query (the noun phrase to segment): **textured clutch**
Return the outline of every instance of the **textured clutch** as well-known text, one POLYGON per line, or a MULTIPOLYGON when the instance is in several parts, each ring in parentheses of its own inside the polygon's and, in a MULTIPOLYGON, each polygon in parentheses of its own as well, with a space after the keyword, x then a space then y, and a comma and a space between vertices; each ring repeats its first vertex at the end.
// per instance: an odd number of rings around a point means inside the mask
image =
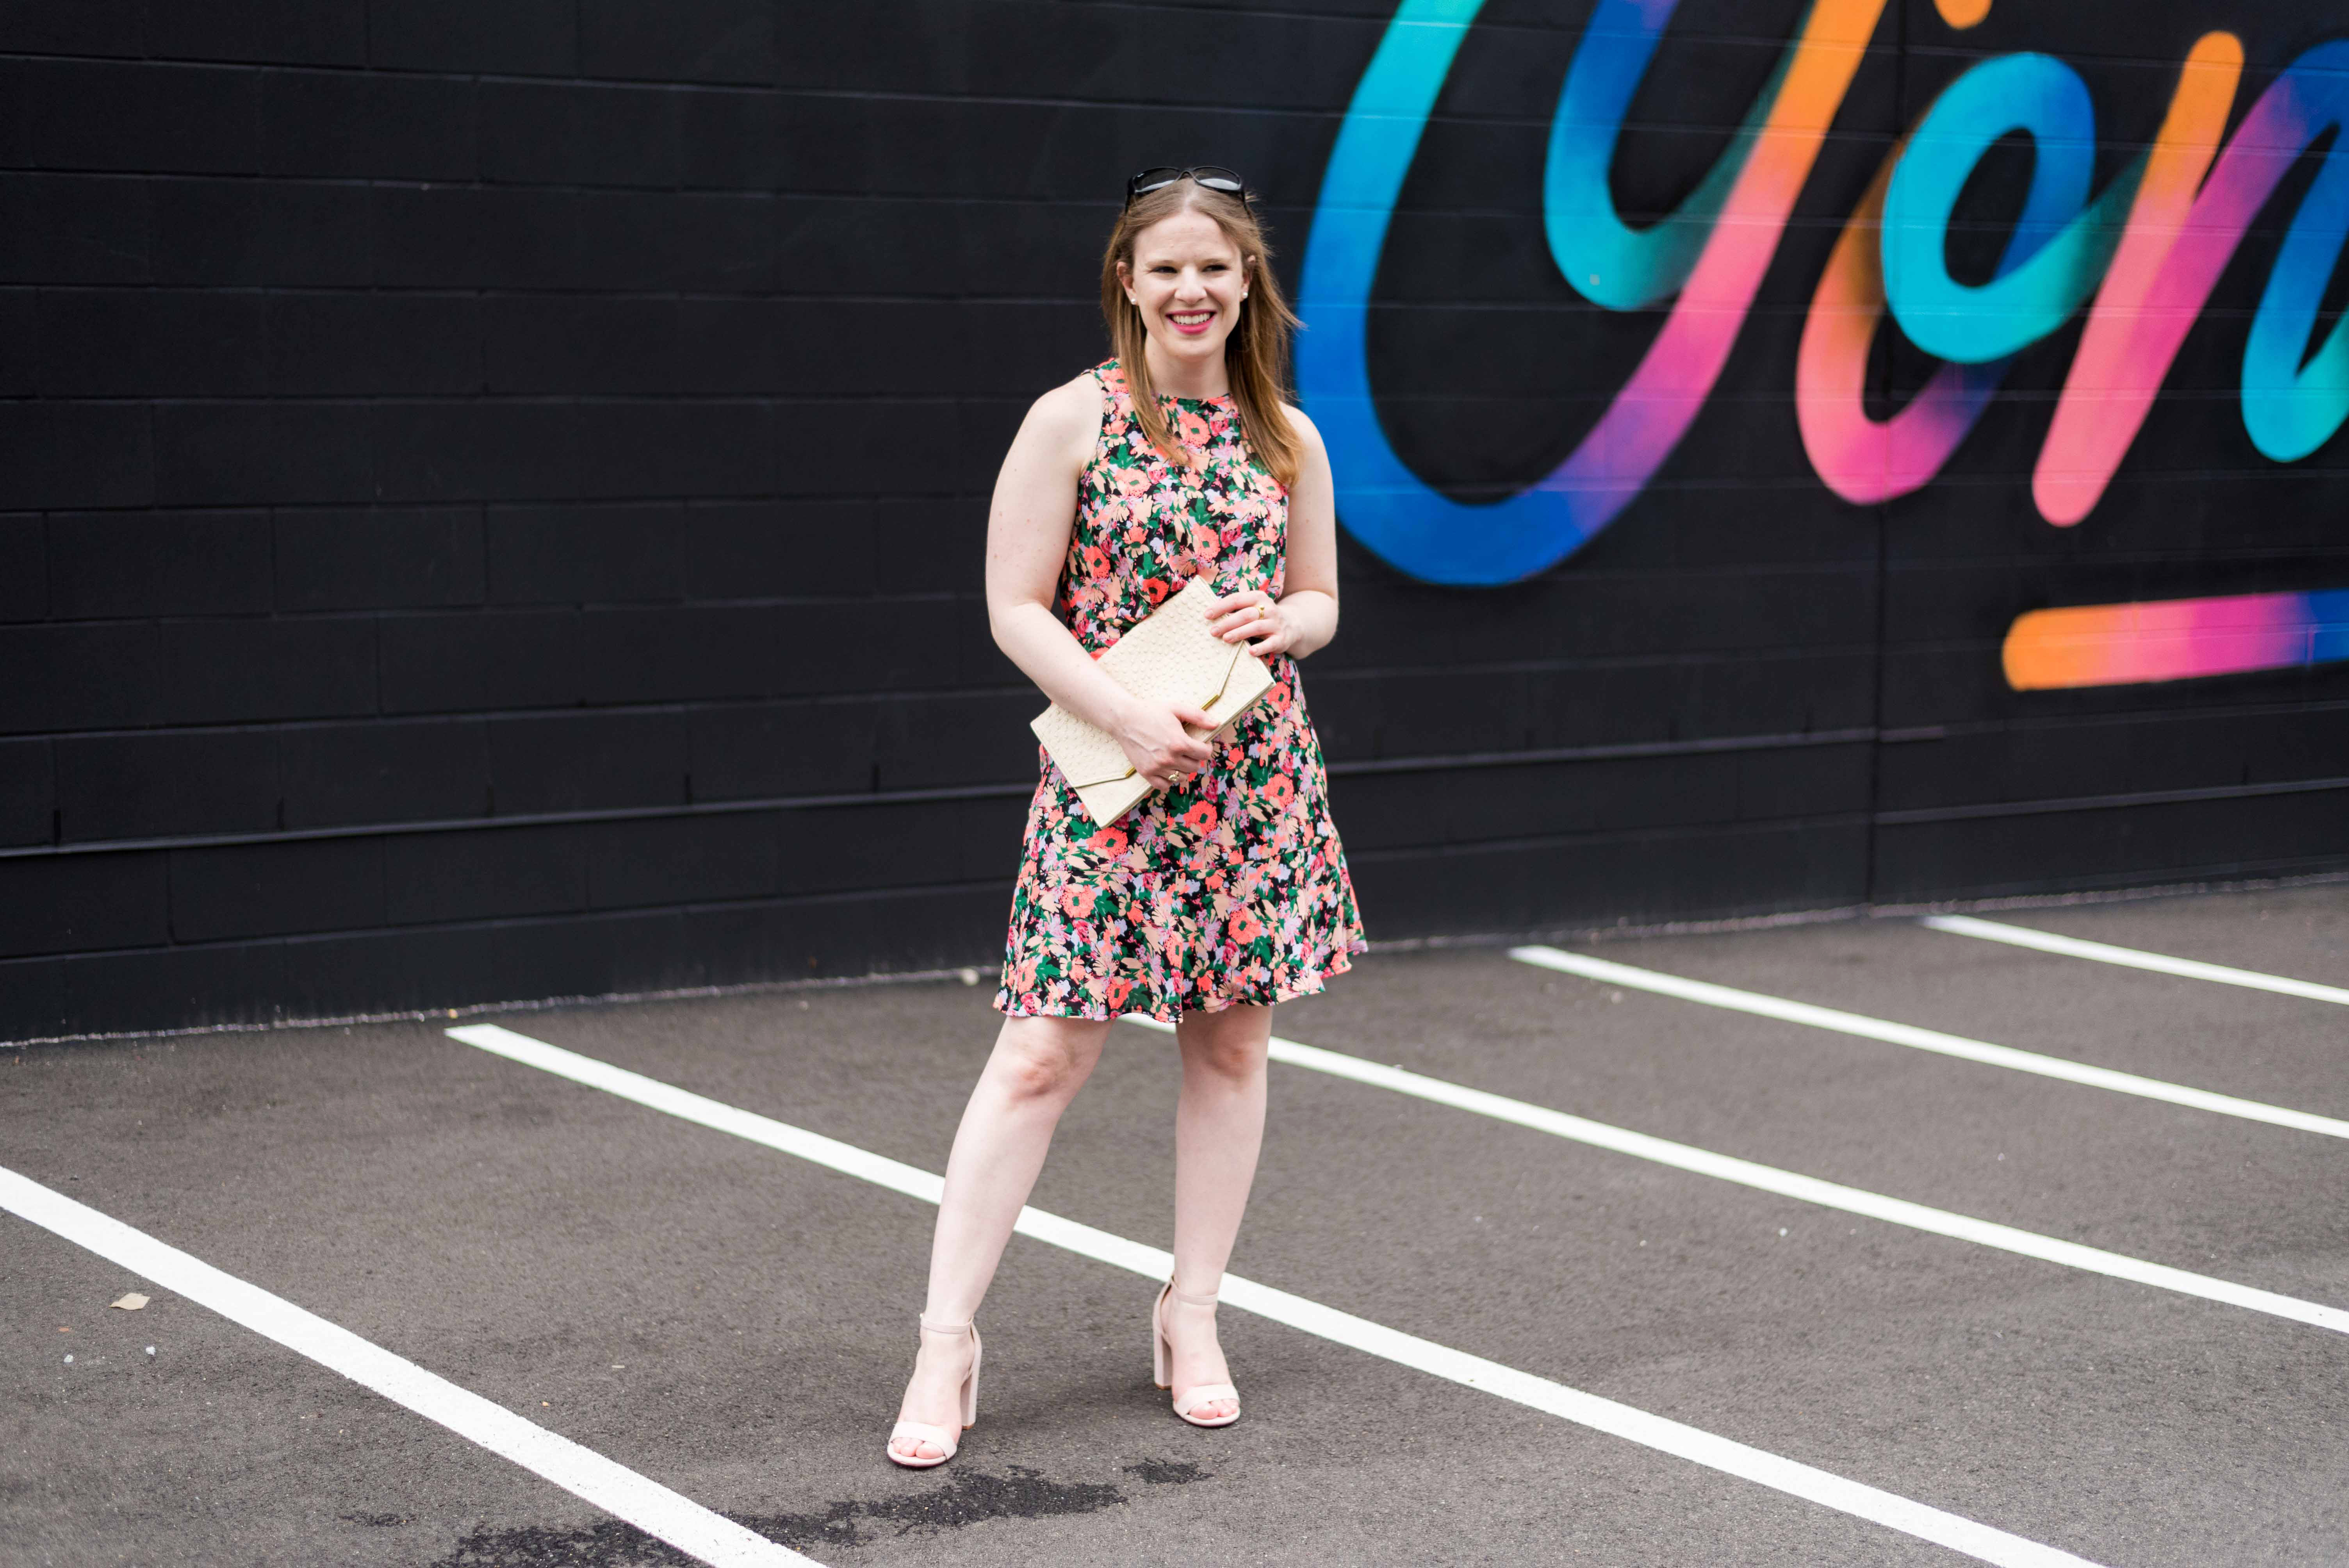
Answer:
MULTIPOLYGON (((1221 736, 1272 686, 1273 674, 1245 643, 1226 642, 1207 627, 1206 616, 1217 595, 1205 578, 1195 578, 1099 655, 1098 665, 1131 694, 1143 698, 1190 701, 1217 721, 1211 732, 1185 727, 1194 737, 1221 736)), ((1097 824, 1112 823, 1153 791, 1130 764, 1121 745, 1109 734, 1054 703, 1031 722, 1031 728, 1097 824)))

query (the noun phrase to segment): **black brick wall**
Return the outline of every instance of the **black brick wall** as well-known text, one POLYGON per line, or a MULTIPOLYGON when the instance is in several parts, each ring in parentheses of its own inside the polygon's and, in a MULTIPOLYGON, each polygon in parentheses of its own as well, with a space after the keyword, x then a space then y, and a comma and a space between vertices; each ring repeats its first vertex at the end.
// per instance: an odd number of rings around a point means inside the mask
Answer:
MULTIPOLYGON (((1165 160, 1231 162, 1265 188, 1293 276, 1339 118, 1392 11, 1386 0, 1168 5, 1040 0, 213 0, 0 4, 0 1038, 991 961, 999 946, 1041 701, 989 644, 979 592, 987 487, 1025 402, 1102 355, 1090 279, 1124 171, 1165 160)), ((1841 504, 1808 471, 1791 412, 1793 347, 1826 249, 1899 127, 1976 54, 2047 47, 2089 77, 2111 161, 2151 132, 2185 47, 2207 26, 2242 32, 2259 80, 2330 25, 2313 4, 2148 3, 2126 28, 2010 4, 1953 47, 1924 0, 1895 0, 1712 406, 1648 494, 1592 548, 1536 581, 1482 593, 1432 589, 1345 542, 1343 635, 1306 673, 1372 935, 1491 931, 2318 869, 2349 861, 2349 683, 2338 670, 2096 693, 2014 695, 1998 676, 1997 639, 2022 609, 2106 598, 2347 583, 2338 441, 2292 469, 2258 459, 2223 397, 2275 232, 2255 236, 2182 356, 2163 404, 2092 525, 2058 536, 2030 511, 2027 476, 2077 328, 2035 347, 1940 483, 1882 509, 1841 504)), ((1542 242, 1539 172, 1548 115, 1588 1, 1491 0, 1447 87, 1389 244, 1372 358, 1404 456, 1445 482, 1525 481, 1569 448, 1639 355, 1654 321, 1572 309, 1542 242)), ((1626 211, 1673 201, 1717 151, 1801 13, 1800 0, 1687 0, 1633 107, 1616 175, 1626 211)))

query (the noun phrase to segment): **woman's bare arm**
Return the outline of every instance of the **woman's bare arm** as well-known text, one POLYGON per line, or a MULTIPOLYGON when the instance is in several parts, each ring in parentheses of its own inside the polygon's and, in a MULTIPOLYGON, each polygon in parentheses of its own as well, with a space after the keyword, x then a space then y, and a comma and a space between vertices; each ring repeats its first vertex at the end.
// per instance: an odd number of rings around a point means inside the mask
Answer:
POLYGON ((1213 719, 1195 706, 1138 701, 1101 668, 1050 609, 1073 530, 1079 476, 1092 456, 1102 412, 1100 388, 1090 377, 1081 377, 1047 394, 1031 406, 999 473, 989 520, 986 574, 990 625, 996 644, 1051 700, 1117 738, 1135 768, 1155 782, 1208 766, 1214 751, 1185 732, 1184 725, 1212 728, 1213 719))
POLYGON ((1299 408, 1283 406, 1301 442, 1299 468, 1288 492, 1283 593, 1277 602, 1265 591, 1249 588, 1218 599, 1208 618, 1209 628, 1228 641, 1244 641, 1261 658, 1283 653, 1300 659, 1328 644, 1335 635, 1339 617, 1334 489, 1327 451, 1318 430, 1299 408))
POLYGON ((1280 611, 1297 631, 1286 651, 1294 658, 1303 658, 1335 638, 1339 619, 1337 542, 1333 480, 1327 451, 1318 429, 1301 409, 1283 406, 1303 444, 1296 482, 1290 489, 1285 570, 1280 611))

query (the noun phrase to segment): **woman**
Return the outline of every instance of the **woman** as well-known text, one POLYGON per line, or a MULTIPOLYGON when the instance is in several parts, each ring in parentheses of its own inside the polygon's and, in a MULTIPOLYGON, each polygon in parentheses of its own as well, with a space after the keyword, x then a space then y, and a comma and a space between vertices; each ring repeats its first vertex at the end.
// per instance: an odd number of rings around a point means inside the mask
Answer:
POLYGON ((1212 1428, 1237 1419, 1240 1404, 1217 1343, 1213 1306, 1254 1175, 1262 1132, 1272 1004, 1321 989, 1364 942, 1294 663, 1330 642, 1338 623, 1335 523, 1329 462, 1313 424, 1281 399, 1293 315, 1282 298, 1244 184, 1227 170, 1204 168, 1135 175, 1103 258, 1102 301, 1115 357, 1035 402, 999 474, 989 524, 986 583, 995 641, 1052 700, 1112 735, 1155 792, 1113 825, 1097 825, 1047 756, 1028 820, 997 1007, 1008 1016, 953 1142, 937 1222, 917 1360, 887 1452, 910 1469, 944 1463, 973 1418, 981 1343, 971 1323, 1062 1112, 1093 1068, 1116 1016, 1136 1011, 1175 1023, 1183 1075, 1176 1118, 1174 1270, 1153 1310, 1154 1377, 1185 1421, 1212 1428), (1218 590, 1210 627, 1269 662, 1277 684, 1219 742, 1194 738, 1213 722, 1194 706, 1132 697, 1092 659, 1195 574, 1218 590))

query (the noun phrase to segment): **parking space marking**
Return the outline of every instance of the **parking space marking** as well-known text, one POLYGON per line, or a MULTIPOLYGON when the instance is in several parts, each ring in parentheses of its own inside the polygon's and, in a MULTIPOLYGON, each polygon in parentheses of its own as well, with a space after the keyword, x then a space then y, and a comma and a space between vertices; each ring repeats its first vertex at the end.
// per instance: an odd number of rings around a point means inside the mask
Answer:
POLYGON ((0 1207, 334 1371, 566 1490, 714 1568, 770 1568, 814 1561, 731 1522, 657 1482, 438 1376, 316 1315, 5 1167, 0 1167, 0 1207))
MULTIPOLYGON (((1271 1043, 1272 1060, 1403 1094, 1589 1145, 1816 1204, 2096 1274, 2271 1315, 2342 1333, 2349 1333, 2349 1310, 2333 1307, 1716 1153, 1275 1036, 1271 1043)), ((1171 1034, 1173 1026, 1130 1015, 1121 1021, 1171 1034)))
MULTIPOLYGON (((1220 1289, 1223 1302, 1303 1332, 1881 1525, 2005 1568, 2082 1568, 2086 1559, 1813 1467, 1371 1322, 1334 1308, 1227 1274, 1220 1289)), ((935 1204, 944 1186, 940 1176, 493 1025, 450 1027, 450 1038, 935 1204)), ((1170 1276, 1170 1253, 1027 1206, 1015 1222, 1016 1233, 1155 1281, 1170 1276)))
POLYGON ((1921 917, 1920 923, 1931 929, 2067 956, 2342 1005, 2349 1005, 2349 989, 2075 938, 2039 930, 1966 916, 1935 915, 1921 917))
POLYGON ((1539 945, 1511 948, 1512 959, 1590 979, 1723 1008, 1833 1031, 2190 1108, 2338 1138, 2349 1138, 2349 1121, 2246 1099, 2021 1049, 1619 964, 1539 945))

